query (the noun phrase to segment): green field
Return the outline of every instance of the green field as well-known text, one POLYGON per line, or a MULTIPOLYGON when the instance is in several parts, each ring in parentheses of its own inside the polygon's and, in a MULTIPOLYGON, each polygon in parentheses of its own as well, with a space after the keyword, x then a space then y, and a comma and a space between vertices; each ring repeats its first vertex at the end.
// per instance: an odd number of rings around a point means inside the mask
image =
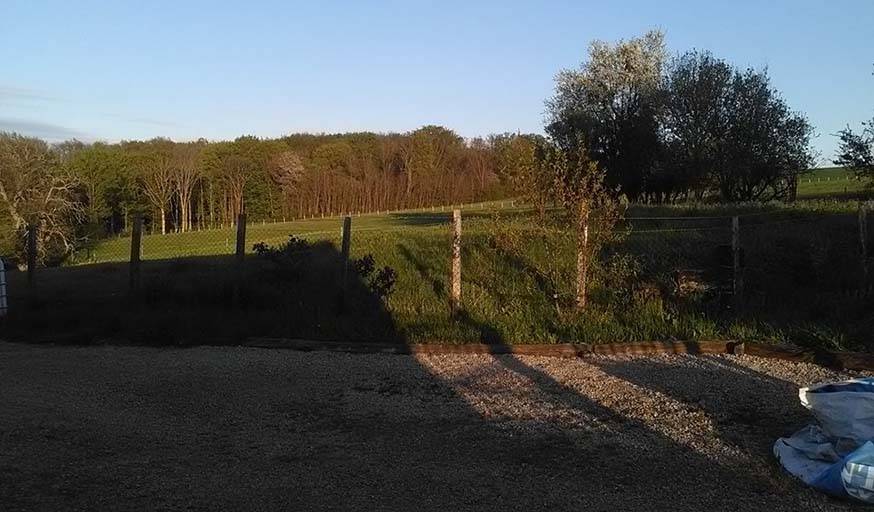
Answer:
POLYGON ((871 190, 870 183, 856 178, 855 174, 842 167, 816 168, 803 175, 799 180, 798 193, 799 198, 815 198, 836 197, 852 198, 870 194, 871 190))
POLYGON ((853 202, 803 201, 790 206, 774 204, 750 206, 688 205, 631 208, 616 243, 606 248, 592 274, 590 307, 581 314, 572 309, 575 237, 557 209, 541 220, 529 209, 493 203, 465 208, 463 215, 463 315, 451 317, 448 298, 449 211, 422 211, 354 217, 352 224, 352 257, 372 254, 378 267, 389 266, 398 274, 394 292, 383 302, 370 295, 364 282, 355 282, 346 308, 337 307, 340 218, 248 226, 247 249, 259 241, 277 245, 291 234, 311 241, 320 248, 289 273, 251 254, 240 271, 232 263, 233 229, 145 236, 142 291, 128 294, 127 239, 116 239, 92 248, 91 258, 108 263, 41 269, 34 289, 26 287, 22 273, 10 273, 11 313, 6 332, 47 339, 62 333, 75 332, 80 340, 131 340, 147 343, 236 343, 248 336, 276 336, 324 339, 462 343, 484 341, 494 343, 609 342, 663 340, 744 339, 841 349, 870 349, 869 331, 874 323, 870 277, 865 280, 859 252, 857 216, 853 202), (714 291, 683 298, 674 294, 673 272, 682 269, 703 270, 715 287, 725 278, 718 254, 731 242, 730 215, 741 214, 745 291, 740 307, 714 291))

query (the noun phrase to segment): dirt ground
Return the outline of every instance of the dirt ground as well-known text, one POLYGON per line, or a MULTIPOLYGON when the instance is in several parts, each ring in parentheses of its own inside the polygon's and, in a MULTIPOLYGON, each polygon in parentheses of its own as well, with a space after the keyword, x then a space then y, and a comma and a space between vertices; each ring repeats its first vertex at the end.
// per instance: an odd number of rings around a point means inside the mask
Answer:
POLYGON ((577 360, 510 356, 429 356, 355 355, 244 348, 157 349, 134 347, 72 347, 0 343, 0 502, 3 510, 113 509, 406 510, 838 510, 852 507, 807 489, 782 473, 769 451, 773 441, 812 420, 796 397, 799 385, 849 376, 808 365, 732 356, 595 357, 577 360))

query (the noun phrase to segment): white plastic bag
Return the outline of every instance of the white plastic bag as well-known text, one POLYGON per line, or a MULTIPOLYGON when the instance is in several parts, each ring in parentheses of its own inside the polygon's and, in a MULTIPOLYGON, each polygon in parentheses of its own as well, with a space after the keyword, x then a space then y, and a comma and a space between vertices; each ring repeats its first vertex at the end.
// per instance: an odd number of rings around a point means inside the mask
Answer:
POLYGON ((858 446, 874 438, 874 378, 865 378, 801 388, 799 392, 801 403, 812 412, 819 422, 824 433, 829 437, 843 439, 852 439, 858 446))
POLYGON ((834 383, 822 384, 800 389, 799 394, 802 404, 810 410, 822 425, 810 425, 797 432, 792 437, 778 439, 773 448, 774 454, 786 470, 806 483, 819 490, 835 496, 849 496, 867 503, 874 503, 874 442, 874 384, 874 377, 834 383))

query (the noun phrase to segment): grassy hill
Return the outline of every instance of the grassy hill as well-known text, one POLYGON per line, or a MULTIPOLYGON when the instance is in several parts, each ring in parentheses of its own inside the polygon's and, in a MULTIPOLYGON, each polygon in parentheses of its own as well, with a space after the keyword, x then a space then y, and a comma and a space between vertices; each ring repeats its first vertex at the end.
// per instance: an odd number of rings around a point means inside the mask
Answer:
POLYGON ((826 167, 813 169, 801 177, 799 181, 798 194, 799 198, 823 198, 828 197, 849 199, 870 194, 871 188, 870 183, 857 179, 853 173, 842 167, 826 167))
POLYGON ((249 226, 247 248, 261 241, 276 245, 292 234, 312 242, 310 255, 281 268, 253 254, 240 270, 229 255, 234 245, 231 229, 145 237, 142 289, 134 294, 127 293, 127 265, 123 263, 129 251, 126 239, 113 240, 92 248, 91 259, 108 263, 41 270, 35 289, 29 290, 21 273, 10 273, 12 312, 6 326, 11 335, 49 338, 68 331, 85 340, 117 339, 153 343, 234 343, 247 336, 278 336, 326 339, 464 343, 482 341, 497 343, 591 342, 731 338, 868 350, 872 316, 871 279, 863 277, 854 205, 829 201, 806 201, 795 205, 634 207, 618 241, 604 252, 591 281, 592 306, 582 314, 572 310, 575 238, 557 209, 542 220, 527 208, 502 208, 498 202, 465 209, 463 216, 463 314, 453 318, 448 308, 449 212, 426 211, 364 216, 353 218, 352 256, 373 255, 377 267, 390 266, 398 277, 393 293, 384 301, 372 295, 365 279, 355 277, 344 304, 338 280, 340 220, 335 218, 249 226), (712 287, 726 284, 725 251, 731 240, 730 215, 741 214, 745 290, 742 308, 716 289, 679 298, 675 292, 674 271, 681 269, 699 270, 712 287))

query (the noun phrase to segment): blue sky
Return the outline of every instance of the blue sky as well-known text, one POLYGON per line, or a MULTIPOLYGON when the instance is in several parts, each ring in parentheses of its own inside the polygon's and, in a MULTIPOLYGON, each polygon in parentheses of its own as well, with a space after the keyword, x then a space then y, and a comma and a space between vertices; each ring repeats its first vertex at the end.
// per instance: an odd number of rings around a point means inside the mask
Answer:
POLYGON ((467 137, 505 131, 542 132, 543 102, 551 93, 556 71, 580 65, 591 39, 613 40, 632 37, 655 27, 665 31, 671 53, 693 48, 706 49, 740 66, 766 67, 792 107, 805 113, 819 132, 814 144, 825 160, 833 157, 836 141, 832 134, 849 123, 852 127, 874 116, 874 0, 720 2, 627 0, 623 2, 443 1, 304 2, 278 1, 66 2, 3 0, 0 16, 0 128, 53 139, 115 140, 154 137, 223 139, 245 134, 276 136, 291 132, 408 131, 424 124, 442 124, 467 137))

